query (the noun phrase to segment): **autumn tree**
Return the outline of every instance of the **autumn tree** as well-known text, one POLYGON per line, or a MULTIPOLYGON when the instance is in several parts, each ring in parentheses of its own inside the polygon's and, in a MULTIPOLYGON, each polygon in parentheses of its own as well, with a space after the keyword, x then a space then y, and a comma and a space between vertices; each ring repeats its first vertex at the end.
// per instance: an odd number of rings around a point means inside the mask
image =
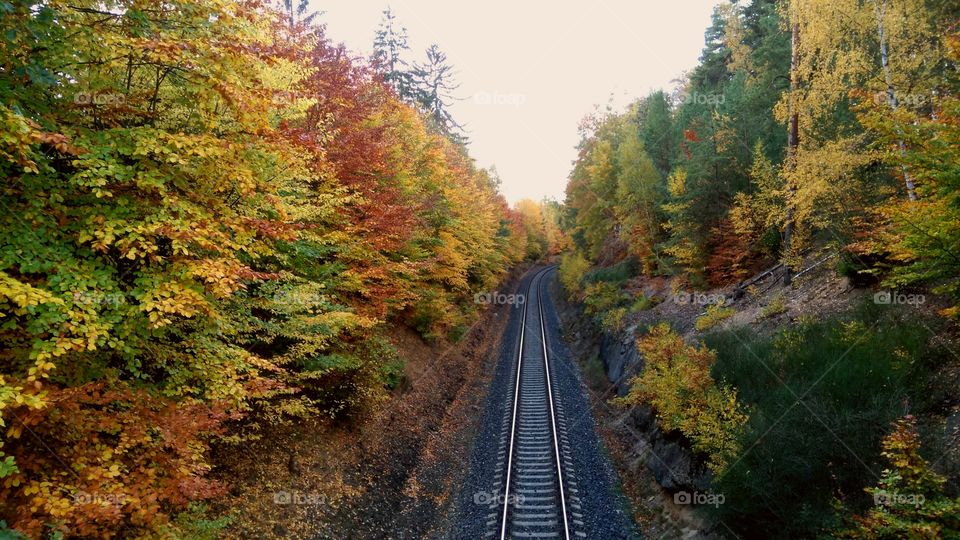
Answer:
POLYGON ((307 24, 290 24, 302 3, 271 8, 259 3, 188 1, 146 8, 135 2, 18 2, 7 7, 0 30, 0 167, 9 184, 0 197, 0 353, 0 424, 5 431, 0 457, 0 520, 25 535, 189 537, 179 516, 193 503, 221 495, 226 486, 208 478, 210 443, 235 444, 260 436, 263 425, 356 413, 383 396, 402 365, 383 335, 387 324, 411 324, 430 337, 453 337, 473 313, 472 292, 491 286, 521 255, 518 216, 510 211, 488 174, 475 168, 463 147, 429 126, 420 112, 399 100, 372 72, 307 24))

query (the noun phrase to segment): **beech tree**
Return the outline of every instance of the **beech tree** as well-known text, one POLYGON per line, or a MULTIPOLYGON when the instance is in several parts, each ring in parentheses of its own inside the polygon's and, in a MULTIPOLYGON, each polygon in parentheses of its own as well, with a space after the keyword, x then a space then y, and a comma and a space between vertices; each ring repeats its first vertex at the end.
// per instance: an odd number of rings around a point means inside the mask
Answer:
POLYGON ((28 537, 187 537, 191 503, 222 496, 227 486, 208 477, 210 443, 237 444, 259 437, 264 426, 356 412, 384 397, 403 365, 383 334, 387 324, 410 325, 430 339, 456 338, 473 313, 472 293, 491 287, 511 264, 522 259, 521 223, 484 171, 477 170, 461 145, 429 126, 420 111, 403 102, 368 69, 299 18, 303 3, 272 7, 250 2, 182 0, 144 7, 140 2, 24 2, 0 5, 0 167, 8 185, 0 197, 0 349, 0 424, 4 429, 0 458, 0 521, 28 537))

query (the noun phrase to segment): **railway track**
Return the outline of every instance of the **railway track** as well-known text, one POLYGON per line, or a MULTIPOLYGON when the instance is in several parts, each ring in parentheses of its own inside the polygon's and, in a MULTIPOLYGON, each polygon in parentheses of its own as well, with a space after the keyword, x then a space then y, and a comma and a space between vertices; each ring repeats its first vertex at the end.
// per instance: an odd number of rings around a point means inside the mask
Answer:
POLYGON ((552 269, 548 267, 534 275, 528 285, 524 303, 519 342, 511 377, 512 382, 511 403, 506 408, 497 460, 497 480, 495 487, 499 492, 487 521, 487 537, 510 538, 555 538, 567 540, 585 537, 577 482, 568 438, 566 417, 554 381, 543 311, 542 295, 544 276, 552 269))

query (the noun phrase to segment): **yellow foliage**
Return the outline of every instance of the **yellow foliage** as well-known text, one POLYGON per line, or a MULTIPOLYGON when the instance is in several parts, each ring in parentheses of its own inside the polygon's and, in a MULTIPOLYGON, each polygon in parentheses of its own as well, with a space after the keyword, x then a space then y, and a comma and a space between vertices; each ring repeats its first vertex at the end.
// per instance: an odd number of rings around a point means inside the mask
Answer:
POLYGON ((724 307, 723 303, 719 302, 708 306, 705 314, 697 318, 695 322, 695 326, 697 330, 702 331, 712 328, 724 320, 730 317, 736 313, 735 309, 731 307, 724 307))
POLYGON ((648 334, 637 340, 637 347, 644 362, 644 369, 641 375, 632 379, 629 394, 617 400, 620 405, 650 404, 655 410, 662 427, 667 431, 679 431, 692 441, 694 449, 707 454, 710 469, 721 475, 731 459, 740 453, 739 436, 749 417, 736 400, 736 391, 730 387, 717 384, 710 375, 710 369, 715 360, 715 353, 703 346, 697 347, 687 345, 665 322, 651 328, 648 334))
POLYGON ((582 295, 582 287, 581 283, 585 273, 590 269, 590 263, 578 250, 571 253, 566 253, 562 255, 559 267, 559 278, 569 298, 580 298, 582 295))

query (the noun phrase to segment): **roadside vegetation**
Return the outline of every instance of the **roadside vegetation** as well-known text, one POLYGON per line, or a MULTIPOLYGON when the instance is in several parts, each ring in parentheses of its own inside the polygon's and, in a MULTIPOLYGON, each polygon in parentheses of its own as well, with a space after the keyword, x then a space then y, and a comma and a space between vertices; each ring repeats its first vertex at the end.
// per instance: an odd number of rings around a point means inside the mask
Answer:
POLYGON ((403 378, 403 360, 385 336, 391 325, 408 325, 430 340, 456 339, 478 312, 471 295, 494 287, 512 264, 542 257, 551 247, 543 215, 557 209, 529 201, 513 210, 498 192, 498 178, 472 164, 460 129, 446 108, 453 83, 443 53, 432 46, 423 62, 404 63, 405 38, 388 12, 370 60, 352 58, 344 48, 328 40, 303 1, 281 9, 264 2, 190 0, 169 2, 18 0, 0 3, 0 168, 5 181, 0 198, 0 520, 0 537, 213 537, 230 519, 206 516, 206 507, 230 486, 210 478, 209 445, 240 445, 260 437, 264 428, 314 418, 361 416, 403 378))
POLYGON ((957 211, 960 85, 956 67, 960 56, 960 11, 948 3, 913 0, 757 0, 722 4, 715 11, 700 62, 675 92, 656 91, 621 111, 601 110, 582 124, 579 151, 567 188, 562 227, 574 246, 561 256, 559 276, 566 291, 606 333, 635 332, 643 367, 619 405, 652 407, 663 430, 681 435, 709 469, 710 490, 726 500, 709 511, 723 533, 742 538, 959 538, 960 479, 955 433, 960 406, 956 349, 960 242, 957 211), (849 288, 871 288, 861 304, 838 310, 793 295, 797 281, 827 276, 843 275, 849 288), (641 312, 663 302, 685 309, 681 324, 652 323, 641 312), (737 315, 751 297, 764 301, 749 318, 737 315), (751 277, 766 277, 760 292, 751 277))

